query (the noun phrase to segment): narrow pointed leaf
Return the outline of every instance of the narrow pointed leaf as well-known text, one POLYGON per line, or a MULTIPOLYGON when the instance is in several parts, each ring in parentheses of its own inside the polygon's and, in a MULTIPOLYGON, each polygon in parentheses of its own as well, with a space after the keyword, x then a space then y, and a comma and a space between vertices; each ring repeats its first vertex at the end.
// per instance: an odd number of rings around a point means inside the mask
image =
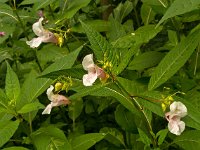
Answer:
POLYGON ((113 66, 116 66, 113 64, 115 64, 118 58, 118 57, 115 51, 105 38, 99 33, 92 28, 88 25, 84 23, 81 21, 82 26, 91 44, 92 49, 95 54, 98 60, 104 61, 102 60, 107 60, 112 63, 113 66))
POLYGON ((153 73, 150 80, 148 87, 149 90, 152 90, 156 88, 165 82, 177 72, 185 63, 191 55, 197 46, 199 42, 200 30, 197 30, 192 33, 188 35, 188 37, 183 40, 173 49, 165 56, 153 73))
POLYGON ((175 0, 168 9, 162 18, 157 25, 158 26, 166 20, 166 19, 171 18, 175 16, 183 14, 194 10, 199 9, 200 1, 198 0, 175 0))
POLYGON ((7 70, 6 79, 6 83, 5 88, 7 97, 11 100, 9 101, 14 101, 15 103, 20 93, 20 86, 19 82, 18 77, 14 71, 13 70, 7 62, 7 70))

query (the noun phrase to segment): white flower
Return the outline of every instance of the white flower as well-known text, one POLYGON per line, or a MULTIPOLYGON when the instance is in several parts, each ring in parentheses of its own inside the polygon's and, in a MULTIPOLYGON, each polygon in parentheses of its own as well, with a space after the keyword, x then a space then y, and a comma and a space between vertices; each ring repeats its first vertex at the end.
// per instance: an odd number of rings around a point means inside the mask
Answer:
POLYGON ((86 55, 83 59, 82 63, 83 67, 87 72, 88 70, 88 74, 85 74, 83 77, 83 84, 86 86, 92 86, 92 85, 96 80, 98 78, 105 78, 106 76, 106 75, 103 69, 94 64, 93 58, 93 54, 88 54, 90 55, 86 55))
POLYGON ((57 39, 53 33, 49 31, 44 29, 42 25, 43 18, 40 18, 39 21, 33 24, 32 27, 33 32, 39 37, 35 38, 34 38, 30 41, 26 41, 27 44, 30 45, 31 48, 35 48, 39 46, 42 42, 46 43, 48 42, 57 43, 57 39))
POLYGON ((46 91, 49 100, 52 102, 48 105, 47 106, 43 112, 41 113, 44 114, 50 114, 52 107, 63 105, 66 105, 70 103, 69 99, 62 95, 56 94, 53 93, 54 86, 53 88, 52 84, 47 90, 47 93, 46 91))
POLYGON ((184 131, 185 127, 185 123, 179 119, 181 119, 181 118, 187 115, 187 109, 185 105, 183 103, 179 102, 173 102, 170 106, 170 112, 167 112, 165 115, 165 116, 168 121, 168 128, 170 132, 176 135, 179 135, 184 131))

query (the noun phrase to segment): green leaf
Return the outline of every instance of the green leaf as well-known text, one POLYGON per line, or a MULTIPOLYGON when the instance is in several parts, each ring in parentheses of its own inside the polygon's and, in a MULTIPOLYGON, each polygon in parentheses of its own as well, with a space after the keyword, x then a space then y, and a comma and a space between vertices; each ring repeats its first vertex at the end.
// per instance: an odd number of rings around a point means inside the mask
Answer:
POLYGON ((12 18, 16 21, 18 21, 18 20, 15 16, 11 7, 8 5, 4 3, 1 3, 0 1, 0 14, 1 18, 3 16, 8 16, 12 18))
POLYGON ((167 10, 166 12, 157 25, 158 26, 166 20, 166 19, 171 18, 175 16, 183 14, 194 10, 199 9, 199 7, 200 1, 198 0, 175 0, 167 10))
POLYGON ((107 60, 112 63, 112 66, 115 66, 116 60, 118 56, 117 56, 115 51, 112 48, 112 47, 104 37, 99 33, 93 29, 88 25, 84 23, 81 21, 82 26, 86 33, 89 40, 91 44, 92 49, 95 54, 98 60, 104 61, 102 60, 107 60))
POLYGON ((16 146, 12 146, 14 147, 10 147, 2 149, 3 150, 30 150, 24 147, 16 146))
POLYGON ((110 87, 102 87, 102 88, 95 91, 95 90, 91 92, 91 95, 100 96, 107 96, 105 97, 109 96, 113 97, 118 101, 125 107, 130 111, 135 114, 139 113, 138 112, 129 96, 130 95, 124 95, 122 94, 120 89, 115 84, 111 84, 111 85, 108 86, 110 87))
POLYGON ((62 75, 69 76, 76 79, 82 79, 83 75, 87 73, 85 72, 87 71, 83 70, 83 68, 73 68, 69 69, 66 69, 57 71, 51 72, 47 74, 40 76, 42 78, 48 78, 55 79, 60 76, 62 75))
POLYGON ((32 103, 34 100, 48 88, 52 81, 50 79, 46 79, 38 78, 38 73, 36 71, 32 70, 27 77, 24 82, 22 86, 21 92, 19 97, 17 101, 17 110, 19 110, 26 104, 32 103))
POLYGON ((139 28, 135 31, 135 33, 128 34, 128 35, 121 38, 112 43, 115 46, 113 47, 122 48, 124 47, 127 48, 131 47, 130 48, 128 51, 124 51, 126 52, 124 56, 123 54, 121 58, 120 57, 120 62, 118 67, 116 69, 116 74, 118 74, 122 72, 126 67, 129 63, 129 62, 135 53, 139 50, 141 45, 145 43, 147 43, 159 33, 162 29, 162 27, 156 29, 154 25, 147 25, 139 28))
POLYGON ((10 63, 7 63, 7 67, 6 82, 5 89, 7 97, 11 100, 10 101, 15 104, 18 97, 20 93, 20 86, 19 82, 18 77, 14 71, 12 69, 9 64, 10 63))
POLYGON ((152 90, 156 88, 165 82, 177 72, 185 63, 191 55, 197 46, 199 42, 200 30, 197 30, 187 36, 187 38, 186 38, 179 43, 176 47, 169 52, 159 64, 156 68, 151 77, 148 87, 149 90, 152 90))
POLYGON ((37 149, 38 150, 47 150, 51 149, 56 150, 72 150, 71 146, 62 130, 61 130, 57 128, 52 126, 47 126, 49 127, 43 127, 39 129, 31 134, 31 137, 35 146, 37 149))
POLYGON ((194 128, 198 130, 200 130, 200 117, 199 119, 200 112, 198 107, 196 108, 193 103, 190 103, 192 102, 185 99, 178 97, 174 97, 176 101, 180 101, 184 103, 187 108, 188 113, 186 117, 183 118, 184 121, 187 127, 188 126, 194 128))
POLYGON ((125 1, 125 3, 124 4, 120 3, 117 7, 118 8, 115 8, 113 12, 114 13, 113 16, 114 14, 114 19, 118 21, 120 24, 124 18, 132 11, 133 7, 133 3, 129 1, 125 1))
POLYGON ((55 71, 66 69, 68 69, 72 67, 78 56, 78 55, 82 49, 84 47, 82 46, 81 46, 75 50, 67 55, 58 59, 51 65, 45 69, 42 73, 42 75, 55 71))
POLYGON ((137 94, 142 93, 146 91, 147 90, 147 86, 144 84, 136 80, 129 80, 125 78, 119 77, 117 77, 117 80, 124 89, 132 96, 139 95, 137 94))
POLYGON ((1 134, 0 139, 0 147, 4 145, 13 135, 17 129, 19 125, 19 121, 17 120, 15 121, 1 121, 0 124, 0 136, 1 134))
POLYGON ((169 145, 173 144, 176 144, 180 146, 182 148, 186 150, 195 150, 200 149, 200 131, 196 130, 189 130, 191 131, 187 131, 183 132, 181 136, 176 137, 172 143, 169 145))
POLYGON ((100 85, 95 85, 87 87, 86 87, 82 85, 78 88, 80 89, 76 89, 77 93, 74 94, 69 97, 69 99, 71 99, 75 100, 84 96, 86 96, 92 94, 94 92, 99 91, 99 89, 103 88, 105 85, 98 84, 100 85))
POLYGON ((129 64, 127 68, 127 69, 132 70, 143 70, 143 69, 152 67, 159 63, 161 61, 165 54, 163 53, 158 52, 154 51, 151 51, 143 53, 142 54, 135 57, 134 58, 129 64))
POLYGON ((115 128, 114 128, 105 127, 101 129, 100 132, 101 133, 105 133, 106 135, 104 139, 105 139, 111 143, 119 147, 122 145, 125 146, 123 134, 118 130, 115 128))
POLYGON ((164 141, 167 135, 168 131, 168 129, 162 129, 164 130, 160 130, 156 135, 156 138, 158 138, 158 145, 161 145, 164 141))
POLYGON ((42 0, 44 1, 36 0, 25 0, 21 3, 19 4, 22 5, 26 5, 31 4, 35 4, 34 8, 37 10, 41 8, 43 8, 51 4, 57 0, 42 0))
POLYGON ((69 0, 67 4, 68 6, 65 10, 65 11, 64 17, 61 18, 69 19, 73 17, 79 9, 80 9, 86 6, 90 3, 91 0, 80 0, 82 1, 78 0, 70 0, 70 2, 69 0))
POLYGON ((26 113, 40 109, 43 109, 44 108, 44 104, 43 106, 40 102, 36 101, 37 102, 33 102, 25 105, 17 112, 20 113, 26 113))
POLYGON ((123 56, 121 56, 123 57, 119 59, 122 60, 120 62, 118 68, 117 66, 115 73, 116 71, 116 75, 120 74, 127 66, 129 63, 132 57, 139 51, 140 47, 140 45, 136 45, 134 46, 123 56))
POLYGON ((137 140, 143 142, 146 146, 150 146, 151 142, 152 143, 150 139, 145 133, 146 132, 142 131, 139 127, 138 130, 140 136, 141 137, 137 140))
POLYGON ((112 17, 110 17, 110 23, 111 25, 108 32, 107 31, 107 35, 109 39, 110 42, 115 41, 121 37, 125 36, 126 34, 126 32, 124 26, 112 17))
POLYGON ((1 88, 0 90, 0 112, 3 112, 7 110, 8 108, 9 110, 8 104, 9 100, 7 96, 1 88))
MULTIPOLYGON (((0 37, 0 44, 3 43, 7 38, 8 40, 8 38, 13 32, 15 28, 15 26, 12 26, 14 25, 3 23, 5 24, 1 23, 3 24, 0 23, 2 33, 3 32, 5 32, 5 35, 0 37)), ((1 12, 1 8, 0 10, 1 12)), ((10 58, 9 56, 8 58, 10 58)))
MULTIPOLYGON (((98 32, 103 32, 108 31, 111 24, 110 23, 110 22, 103 20, 86 20, 85 23, 90 26, 98 32)), ((77 24, 71 27, 73 28, 70 28, 70 31, 73 32, 83 33, 84 31, 84 30, 81 25, 82 24, 77 24)))
POLYGON ((90 134, 85 134, 74 138, 71 143, 72 145, 72 149, 75 150, 87 150, 98 142, 104 138, 106 134, 104 133, 88 133, 90 134))
POLYGON ((116 107, 115 115, 115 119, 117 123, 121 126, 123 130, 130 132, 138 131, 137 130, 136 125, 134 119, 134 115, 124 107, 122 105, 118 105, 117 109, 116 107))
POLYGON ((122 48, 129 48, 133 46, 141 45, 142 44, 147 43, 159 33, 162 29, 162 27, 161 26, 157 28, 155 28, 155 25, 147 25, 143 26, 137 29, 134 33, 128 34, 125 36, 118 39, 114 42, 111 44, 115 46, 113 47, 122 48))
POLYGON ((148 25, 150 22, 154 20, 156 14, 155 13, 151 7, 149 5, 143 4, 141 8, 141 12, 139 13, 141 13, 141 17, 144 24, 144 25, 148 25))
POLYGON ((71 102, 71 103, 68 107, 69 112, 68 110, 68 112, 69 118, 73 120, 74 123, 76 119, 81 113, 83 108, 83 100, 80 98, 72 101, 71 102))

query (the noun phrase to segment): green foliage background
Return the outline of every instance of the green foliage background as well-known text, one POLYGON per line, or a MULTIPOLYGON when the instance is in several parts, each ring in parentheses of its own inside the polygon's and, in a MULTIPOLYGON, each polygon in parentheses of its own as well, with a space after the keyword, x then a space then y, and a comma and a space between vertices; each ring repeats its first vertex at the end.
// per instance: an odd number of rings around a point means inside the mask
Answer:
POLYGON ((4 150, 26 150, 30 149, 45 150, 112 150, 127 149, 134 150, 149 149, 159 150, 163 149, 192 150, 200 149, 200 61, 199 57, 200 45, 200 0, 70 0, 0 0, 0 32, 4 33, 0 37, 0 147, 4 150), (161 106, 170 96, 176 101, 180 101, 185 104, 188 110, 188 115, 182 119, 186 124, 186 129, 179 137, 168 132, 165 114, 169 109, 169 105, 165 106, 168 110, 164 111, 161 106), (72 83, 67 90, 62 90, 61 94, 69 98, 71 102, 68 106, 54 107, 50 115, 42 115, 42 111, 49 102, 45 92, 50 85, 54 85, 62 77, 68 78, 72 83), (103 68, 109 75, 108 81, 104 82, 97 80, 94 85, 89 87, 83 86, 82 77, 85 73, 81 63, 86 54, 94 54, 94 63, 103 68), (39 20, 40 16, 44 17, 43 25, 45 29, 57 34, 63 42, 59 44, 43 43, 37 48, 32 49, 25 42, 35 37, 31 25, 39 20))

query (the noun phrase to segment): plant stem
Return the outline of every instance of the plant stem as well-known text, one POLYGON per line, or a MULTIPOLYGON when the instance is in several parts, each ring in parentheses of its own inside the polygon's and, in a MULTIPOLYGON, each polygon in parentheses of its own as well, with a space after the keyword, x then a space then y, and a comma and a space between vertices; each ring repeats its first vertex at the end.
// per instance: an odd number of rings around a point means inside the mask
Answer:
POLYGON ((39 60, 37 56, 37 49, 35 49, 34 53, 35 51, 35 60, 39 68, 40 72, 44 71, 43 70, 39 62, 39 60))
POLYGON ((32 124, 31 117, 31 113, 29 111, 29 123, 30 133, 32 133, 32 124))
POLYGON ((18 14, 17 9, 14 9, 14 11, 20 24, 24 34, 27 40, 29 40, 25 27, 21 19, 18 14))
POLYGON ((125 93, 127 93, 125 94, 130 96, 128 97, 132 100, 133 100, 137 107, 139 111, 141 111, 144 116, 148 126, 150 135, 151 135, 152 139, 153 147, 156 147, 157 145, 157 144, 156 140, 152 134, 153 132, 152 127, 150 121, 149 121, 147 116, 143 108, 137 100, 127 92, 121 84, 116 80, 116 83, 119 88, 125 93))
POLYGON ((200 48, 200 43, 197 48, 197 51, 195 60, 195 64, 194 73, 193 73, 195 77, 197 68, 198 62, 198 60, 200 48))

